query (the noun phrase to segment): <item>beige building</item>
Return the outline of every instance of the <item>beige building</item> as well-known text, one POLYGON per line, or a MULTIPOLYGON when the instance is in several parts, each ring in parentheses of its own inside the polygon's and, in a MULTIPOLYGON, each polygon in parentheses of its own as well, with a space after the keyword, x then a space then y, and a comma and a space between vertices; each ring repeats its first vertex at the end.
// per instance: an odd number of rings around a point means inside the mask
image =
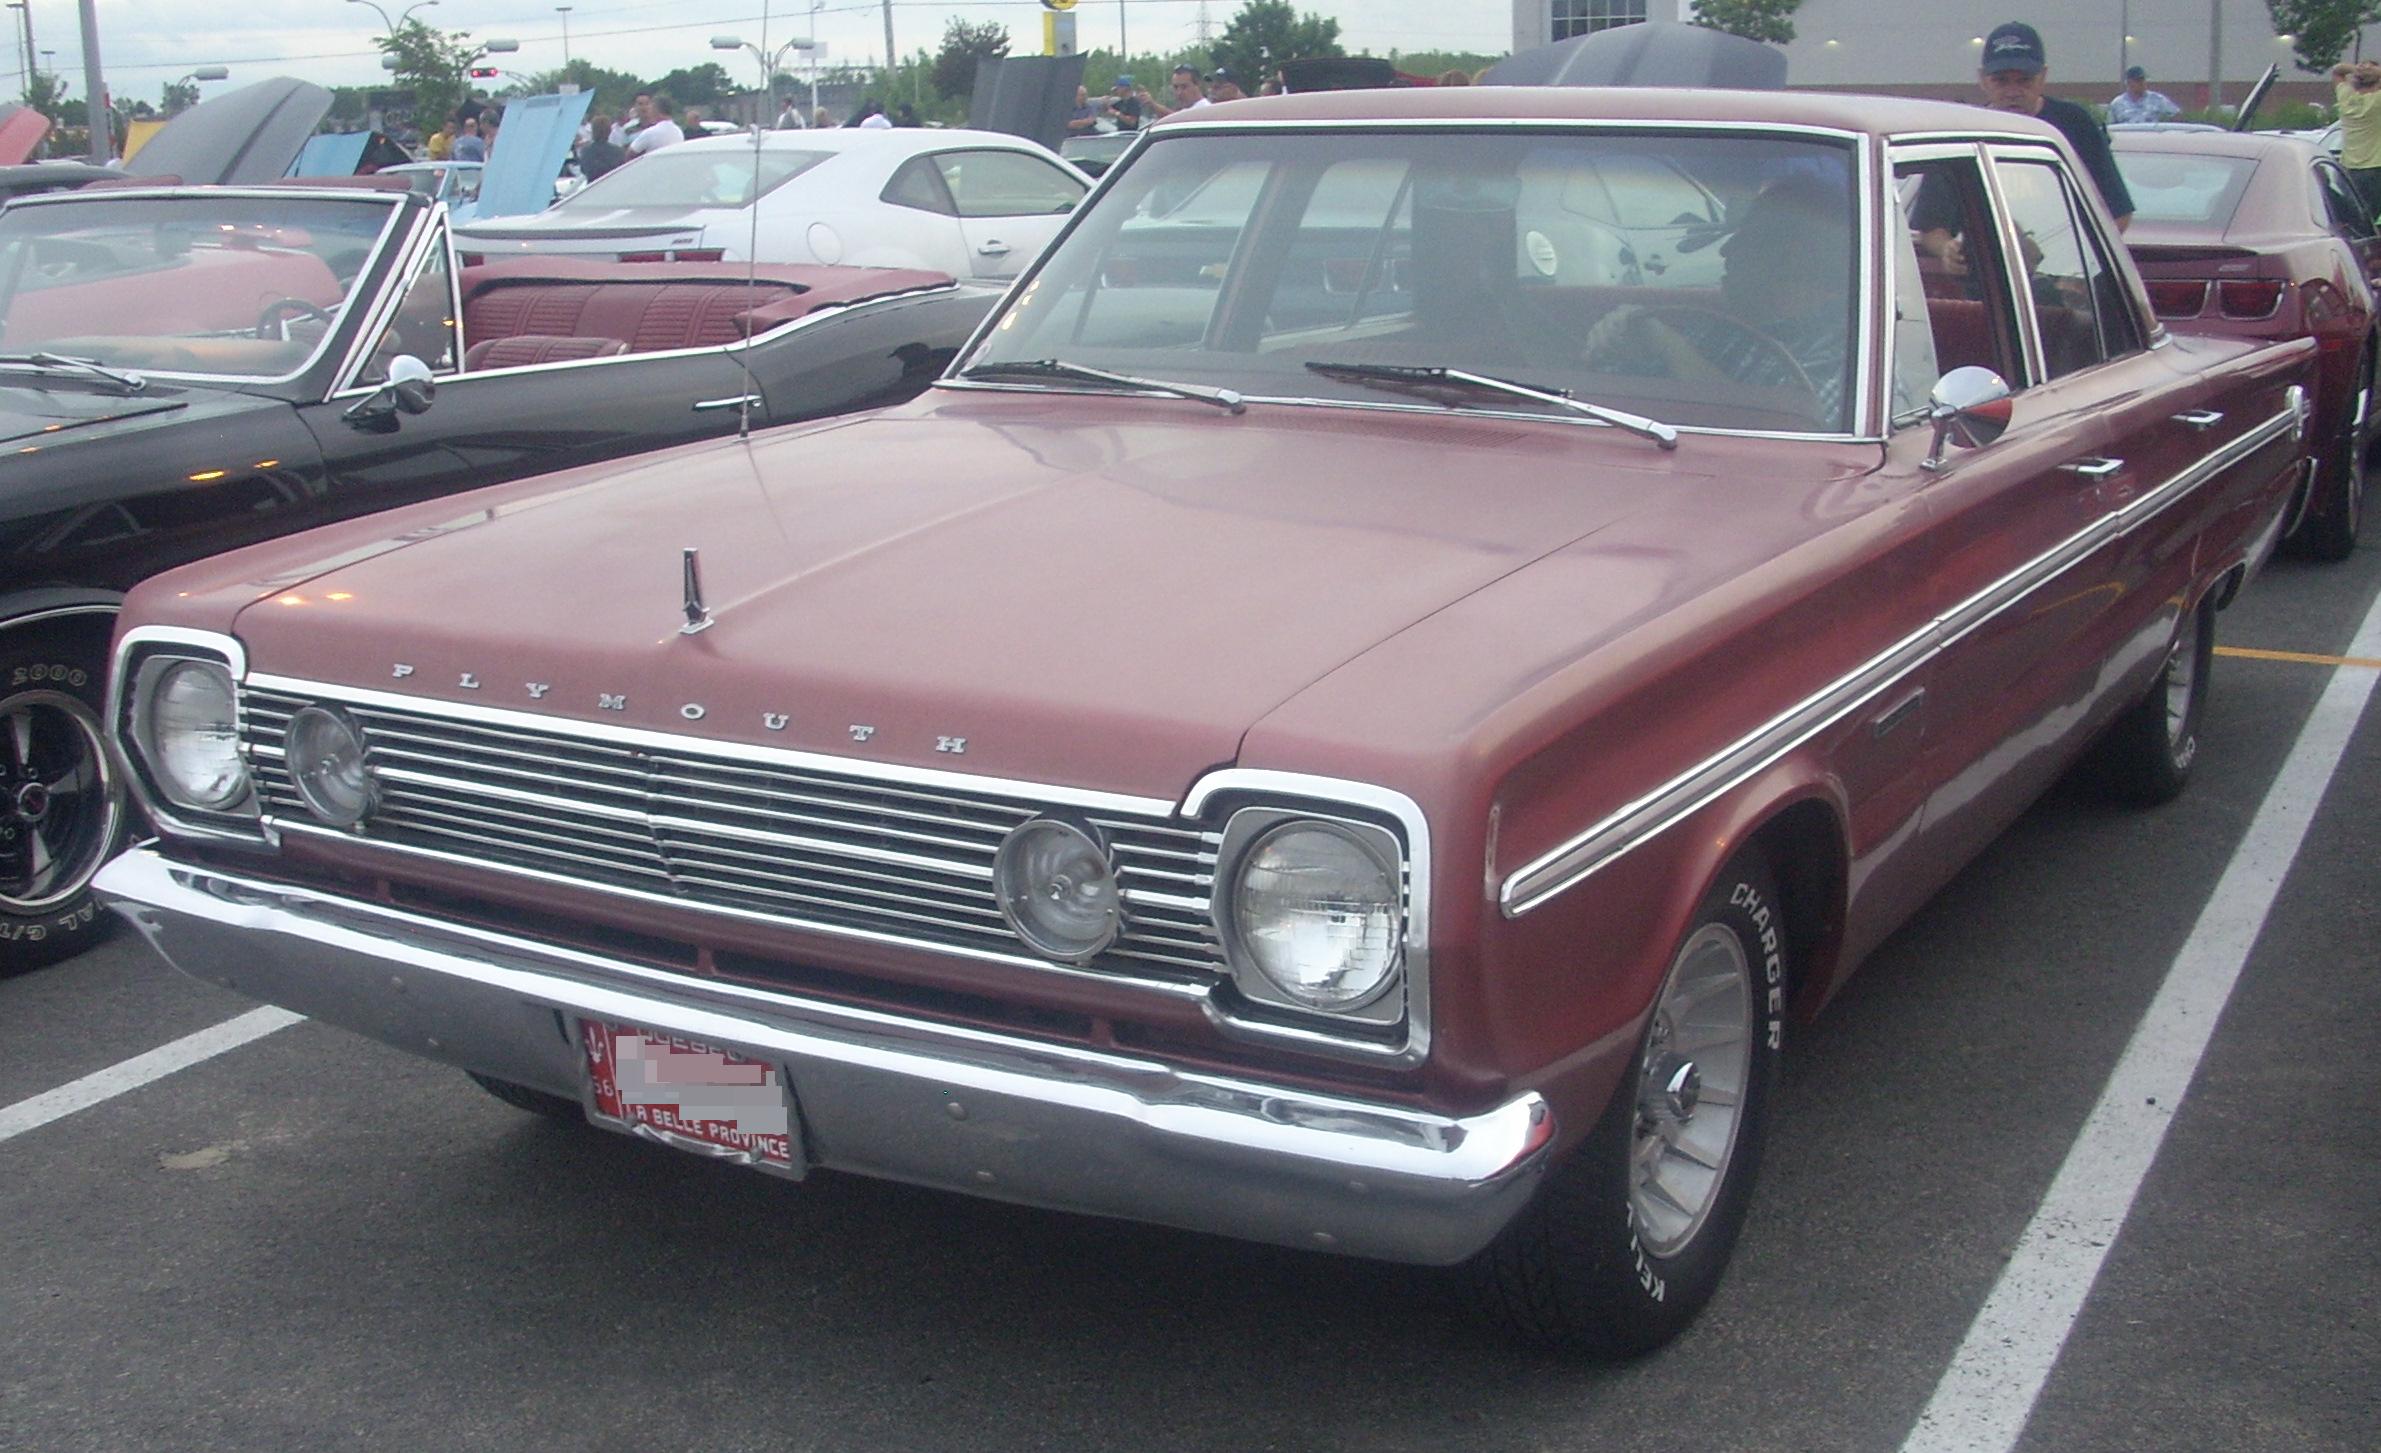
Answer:
MULTIPOLYGON (((1976 59, 1987 31, 2004 20, 2026 20, 2043 33, 2055 92, 2102 101, 2119 90, 2125 64, 2145 66, 2154 86, 2188 108, 2205 105, 2212 64, 2220 64, 2227 100, 2236 100, 2270 63, 2283 63, 2282 81, 2301 99, 2328 95, 2327 82, 2296 69, 2290 45, 2274 33, 2264 0, 2063 0, 2029 5, 2023 0, 1804 0, 1792 18, 1798 38, 1787 47, 1790 85, 1966 96, 1972 92, 1976 59)), ((1516 50, 1643 19, 1690 20, 1693 0, 1512 0, 1516 50)), ((2381 25, 2368 29, 2366 53, 2381 58, 2381 25)))

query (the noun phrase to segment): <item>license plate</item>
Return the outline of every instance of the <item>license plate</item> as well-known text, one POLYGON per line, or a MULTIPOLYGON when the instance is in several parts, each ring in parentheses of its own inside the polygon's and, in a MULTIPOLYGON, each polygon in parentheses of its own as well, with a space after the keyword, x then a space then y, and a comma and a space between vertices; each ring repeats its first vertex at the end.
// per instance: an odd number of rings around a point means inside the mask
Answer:
POLYGON ((588 1019, 580 1025, 590 1084, 589 1114, 598 1123, 714 1158, 732 1160, 785 1174, 799 1175, 792 1099, 781 1067, 694 1041, 588 1019))

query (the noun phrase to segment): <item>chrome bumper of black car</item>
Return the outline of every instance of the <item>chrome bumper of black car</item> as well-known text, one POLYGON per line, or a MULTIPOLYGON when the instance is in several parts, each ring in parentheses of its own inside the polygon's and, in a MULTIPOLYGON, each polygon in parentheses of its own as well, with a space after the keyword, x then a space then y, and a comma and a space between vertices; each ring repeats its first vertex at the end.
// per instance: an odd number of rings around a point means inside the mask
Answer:
POLYGON ((1130 1218, 1234 1237, 1408 1263, 1451 1264, 1482 1250, 1534 1191, 1555 1135, 1551 1108, 1533 1092, 1465 1119, 1246 1079, 1185 1072, 1157 1060, 940 1024, 678 975, 366 902, 174 862, 150 846, 122 855, 97 878, 96 891, 178 970, 423 1056, 579 1101, 585 1076, 573 1021, 588 1018, 663 1032, 783 1065, 799 1109, 809 1164, 1062 1210, 1130 1218))

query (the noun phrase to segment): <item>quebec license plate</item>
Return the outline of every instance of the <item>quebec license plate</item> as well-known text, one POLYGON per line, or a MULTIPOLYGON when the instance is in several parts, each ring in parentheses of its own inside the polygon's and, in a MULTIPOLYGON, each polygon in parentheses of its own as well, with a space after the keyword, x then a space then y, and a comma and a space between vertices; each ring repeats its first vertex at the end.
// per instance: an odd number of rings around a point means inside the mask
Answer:
POLYGON ((782 1067, 690 1040, 593 1020, 581 1020, 580 1027, 589 1080, 589 1114, 597 1123, 707 1156, 798 1177, 805 1169, 797 1151, 793 1102, 782 1067))

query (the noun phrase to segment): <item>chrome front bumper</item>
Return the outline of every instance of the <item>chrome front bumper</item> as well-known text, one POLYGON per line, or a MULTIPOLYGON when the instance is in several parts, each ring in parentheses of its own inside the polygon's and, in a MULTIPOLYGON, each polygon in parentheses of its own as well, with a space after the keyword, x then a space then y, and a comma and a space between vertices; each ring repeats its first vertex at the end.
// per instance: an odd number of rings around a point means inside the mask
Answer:
POLYGON ((178 970, 430 1058, 577 1100, 585 1077, 572 1021, 584 1017, 665 1032, 784 1065, 798 1106, 811 1165, 1053 1208, 1402 1262, 1449 1265, 1480 1251, 1527 1201, 1544 1169, 1555 1128, 1550 1107, 1532 1092, 1473 1117, 1455 1118, 1256 1081, 1183 1071, 1156 1060, 938 1024, 682 976, 357 900, 175 863, 150 846, 131 850, 101 872, 96 891, 178 970))

